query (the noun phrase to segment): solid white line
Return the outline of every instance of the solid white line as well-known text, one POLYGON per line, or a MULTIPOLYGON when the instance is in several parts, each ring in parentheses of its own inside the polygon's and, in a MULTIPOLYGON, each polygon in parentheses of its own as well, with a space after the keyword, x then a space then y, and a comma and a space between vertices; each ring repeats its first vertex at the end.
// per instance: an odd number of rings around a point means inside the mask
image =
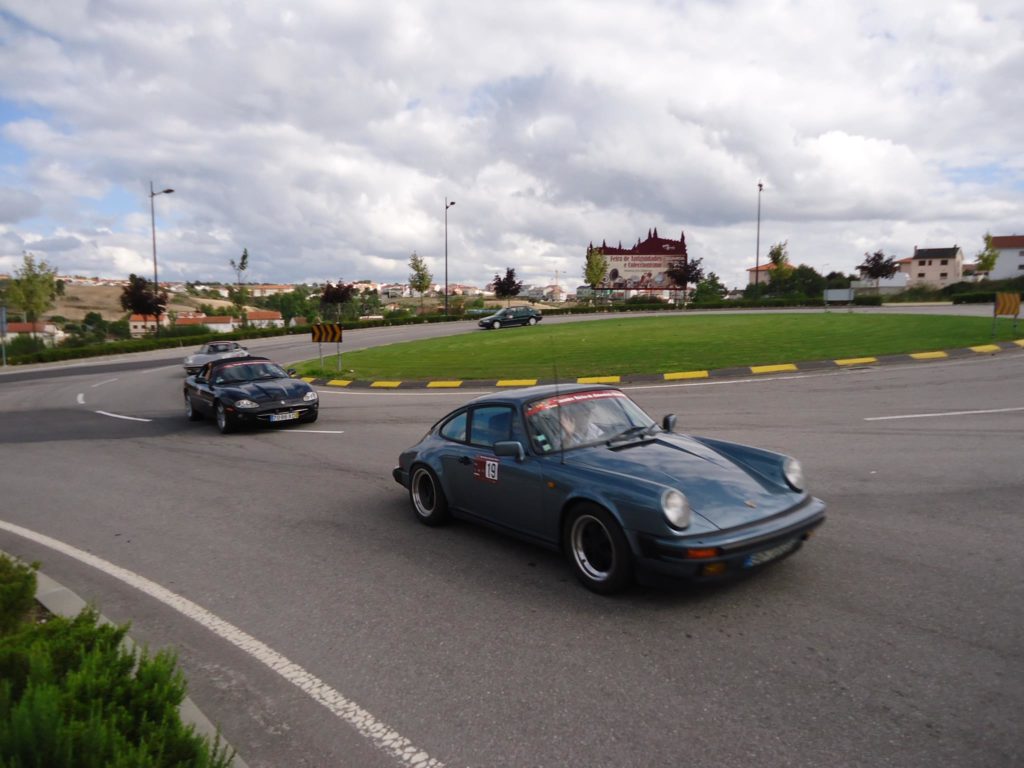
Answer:
POLYGON ((86 404, 85 403, 84 393, 78 393, 76 400, 78 404, 82 405, 86 404))
POLYGON ((112 413, 100 410, 96 410, 95 413, 106 416, 119 419, 143 422, 150 422, 153 420, 139 417, 134 417, 112 413))
POLYGON ((864 421, 875 421, 909 419, 928 418, 952 416, 984 414, 1004 413, 1011 412, 1024 411, 1024 407, 1012 407, 1010 408, 961 411, 934 413, 898 415, 894 416, 872 417, 866 417, 864 421))
POLYGON ((248 654, 300 689, 335 715, 355 728, 358 734, 401 764, 421 768, 443 768, 444 764, 434 759, 371 714, 312 674, 245 632, 191 601, 144 577, 56 539, 0 519, 0 528, 62 553, 97 569, 150 596, 202 625, 248 654))
POLYGON ((106 384, 115 382, 119 380, 118 378, 111 378, 91 385, 91 388, 95 388, 106 384))

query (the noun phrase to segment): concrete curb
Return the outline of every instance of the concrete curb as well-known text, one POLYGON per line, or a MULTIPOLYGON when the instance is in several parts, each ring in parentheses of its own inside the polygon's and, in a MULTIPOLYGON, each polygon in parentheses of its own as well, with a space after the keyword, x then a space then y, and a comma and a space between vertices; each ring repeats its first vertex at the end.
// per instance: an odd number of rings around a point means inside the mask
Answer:
MULTIPOLYGON (((68 618, 76 617, 87 605, 79 596, 41 572, 36 572, 37 583, 36 598, 50 613, 68 618)), ((194 726, 196 733, 207 738, 212 744, 217 735, 217 730, 213 724, 190 698, 186 696, 179 708, 181 719, 185 724, 194 726)), ((248 768, 246 763, 236 753, 231 762, 232 768, 248 768)), ((129 637, 125 637, 125 646, 128 651, 136 650, 137 644, 129 637)), ((106 617, 100 615, 99 619, 102 624, 113 624, 106 617)), ((227 745, 225 739, 221 735, 220 744, 227 745)))
POLYGON ((541 384, 567 383, 596 384, 644 384, 706 379, 750 377, 781 373, 832 370, 899 363, 917 363, 995 354, 1003 352, 1024 350, 1024 338, 1010 342, 1000 342, 958 349, 889 355, 752 366, 741 366, 710 370, 697 370, 638 375, 604 375, 565 380, 530 378, 489 380, 372 380, 328 379, 303 377, 304 381, 319 386, 342 389, 380 390, 505 388, 523 387, 541 384))

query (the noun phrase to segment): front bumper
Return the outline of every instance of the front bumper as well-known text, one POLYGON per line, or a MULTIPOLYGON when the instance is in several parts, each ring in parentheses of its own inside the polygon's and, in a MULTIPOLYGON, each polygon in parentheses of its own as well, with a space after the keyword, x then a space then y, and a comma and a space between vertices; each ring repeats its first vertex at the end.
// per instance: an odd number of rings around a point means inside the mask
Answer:
POLYGON ((826 505, 820 499, 809 497, 795 508, 773 518, 753 524, 699 536, 669 538, 639 534, 634 537, 637 559, 637 567, 639 572, 694 581, 710 581, 751 571, 794 554, 824 521, 826 505))
POLYGON ((244 409, 233 407, 226 409, 229 418, 238 425, 260 426, 306 422, 316 417, 318 413, 318 402, 294 404, 270 408, 244 409))

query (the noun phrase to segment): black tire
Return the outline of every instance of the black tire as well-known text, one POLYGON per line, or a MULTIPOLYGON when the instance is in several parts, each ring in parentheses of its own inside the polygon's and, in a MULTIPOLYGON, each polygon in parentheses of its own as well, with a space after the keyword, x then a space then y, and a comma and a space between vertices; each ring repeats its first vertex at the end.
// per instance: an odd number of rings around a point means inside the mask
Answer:
POLYGON ((563 533, 563 539, 566 551, 577 577, 585 587, 599 594, 611 594, 622 590, 632 582, 633 574, 632 554, 625 536, 614 517, 606 510, 594 504, 587 503, 577 506, 567 517, 563 533))
POLYGON ((216 420, 218 429, 221 434, 228 434, 234 431, 234 426, 227 415, 223 403, 218 401, 215 406, 216 420))
POLYGON ((530 317, 528 321, 528 325, 532 326, 536 324, 537 323, 537 319, 533 317, 530 317))
POLYGON ((494 321, 492 325, 493 329, 497 330, 501 328, 501 322, 499 321, 494 321))
POLYGON ((202 414, 193 407, 192 400, 188 392, 184 392, 185 408, 185 414, 189 421, 198 421, 202 419, 202 414))
POLYGON ((438 480, 434 472, 424 465, 416 465, 412 471, 409 488, 410 500, 417 518, 422 523, 429 526, 440 526, 450 521, 450 515, 446 498, 438 480))

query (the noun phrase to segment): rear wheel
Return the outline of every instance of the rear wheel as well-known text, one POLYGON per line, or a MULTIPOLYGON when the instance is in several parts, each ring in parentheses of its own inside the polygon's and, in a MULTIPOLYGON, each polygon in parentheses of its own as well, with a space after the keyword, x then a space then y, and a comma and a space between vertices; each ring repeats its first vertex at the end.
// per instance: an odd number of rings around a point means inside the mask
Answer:
POLYGON ((410 497, 417 519, 424 524, 430 526, 439 526, 451 520, 446 498, 435 473, 425 466, 420 465, 413 468, 409 489, 410 497))
POLYGON ((536 324, 537 323, 537 319, 533 317, 530 317, 528 321, 528 325, 532 326, 536 324))
POLYGON ((197 411, 193 406, 192 399, 188 392, 185 392, 184 396, 185 404, 185 414, 189 421, 197 421, 202 418, 202 414, 197 411))
POLYGON ((217 402, 215 412, 216 410, 216 421, 218 429, 222 434, 227 434, 233 431, 234 426, 229 419, 224 406, 222 402, 217 402))
POLYGON ((600 594, 610 594, 624 589, 632 581, 632 556, 625 536, 614 517, 604 509, 594 504, 588 504, 578 506, 567 518, 564 533, 566 548, 578 579, 589 589, 600 594))
POLYGON ((499 321, 495 321, 494 320, 492 328, 496 330, 501 328, 501 322, 499 321))

